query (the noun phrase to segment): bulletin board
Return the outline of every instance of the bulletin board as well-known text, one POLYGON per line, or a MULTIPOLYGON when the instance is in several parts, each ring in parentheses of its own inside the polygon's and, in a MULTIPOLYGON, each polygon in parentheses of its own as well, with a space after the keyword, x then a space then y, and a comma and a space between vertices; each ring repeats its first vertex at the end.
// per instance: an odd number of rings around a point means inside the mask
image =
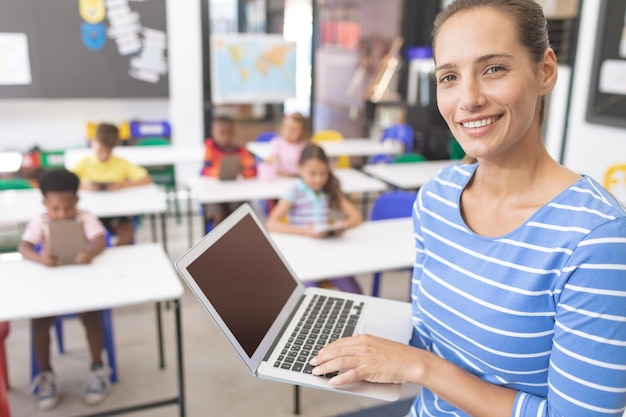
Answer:
POLYGON ((600 12, 597 26, 598 30, 596 41, 589 92, 586 120, 592 123, 597 123, 622 127, 626 127, 626 0, 601 0, 600 12))
POLYGON ((0 5, 0 99, 31 98, 122 98, 167 97, 169 91, 168 78, 166 15, 165 0, 1 0, 0 5))

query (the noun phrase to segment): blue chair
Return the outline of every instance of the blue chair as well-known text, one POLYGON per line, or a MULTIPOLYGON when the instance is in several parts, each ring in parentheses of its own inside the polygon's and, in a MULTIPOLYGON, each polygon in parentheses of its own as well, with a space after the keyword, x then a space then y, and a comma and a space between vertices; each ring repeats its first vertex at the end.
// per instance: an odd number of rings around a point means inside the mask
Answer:
POLYGON ((413 152, 414 142, 414 134, 413 130, 410 125, 406 124, 395 124, 384 129, 381 140, 397 140, 402 142, 404 146, 404 153, 409 153, 413 152))
MULTIPOLYGON (((404 149, 404 153, 412 153, 414 145, 414 132, 410 125, 406 124, 395 124, 384 129, 381 137, 381 141, 392 140, 402 142, 404 149)), ((387 154, 379 154, 370 157, 369 164, 387 163, 391 163, 395 162, 394 157, 387 154)))
MULTIPOLYGON (((103 337, 103 346, 107 355, 107 363, 111 371, 110 378, 111 383, 118 383, 118 373, 114 337, 112 317, 112 313, 111 309, 100 310, 100 316, 102 325, 103 337)), ((61 354, 65 354, 65 349, 63 340, 63 320, 76 317, 76 314, 65 314, 57 317, 54 324, 58 348, 61 354)), ((39 372, 39 368, 32 345, 31 346, 31 380, 35 378, 39 372)))
POLYGON ((276 132, 270 131, 266 132, 263 132, 258 135, 255 140, 255 141, 260 142, 268 142, 273 138, 276 136, 276 132))
MULTIPOLYGON (((411 217, 413 205, 417 194, 413 192, 398 190, 382 193, 373 203, 370 218, 372 221, 407 217, 411 217)), ((372 288, 372 296, 379 296, 381 272, 374 273, 372 288)))

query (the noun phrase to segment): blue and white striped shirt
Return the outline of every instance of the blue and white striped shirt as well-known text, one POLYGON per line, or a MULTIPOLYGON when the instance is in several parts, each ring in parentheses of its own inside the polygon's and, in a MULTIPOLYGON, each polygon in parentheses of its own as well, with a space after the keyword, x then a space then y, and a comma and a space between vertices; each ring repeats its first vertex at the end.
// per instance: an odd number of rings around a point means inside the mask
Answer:
POLYGON ((330 209, 328 196, 322 190, 318 193, 308 186, 301 178, 297 178, 294 184, 285 194, 283 198, 289 201, 291 205, 288 214, 288 220, 290 224, 298 226, 306 226, 311 224, 318 225, 328 225, 330 218, 330 209))
MULTIPOLYGON (((462 191, 478 165, 455 165, 447 168, 419 191, 413 211, 416 252, 412 295, 414 327, 412 345, 426 349, 489 382, 519 390, 511 416, 518 417, 562 416, 569 417, 622 416, 626 403, 626 213, 623 206, 593 179, 583 177, 532 215, 525 223, 506 235, 492 238, 477 235, 468 228, 461 217, 459 204, 462 191)), ((412 406, 411 416, 466 416, 425 388, 412 406)))

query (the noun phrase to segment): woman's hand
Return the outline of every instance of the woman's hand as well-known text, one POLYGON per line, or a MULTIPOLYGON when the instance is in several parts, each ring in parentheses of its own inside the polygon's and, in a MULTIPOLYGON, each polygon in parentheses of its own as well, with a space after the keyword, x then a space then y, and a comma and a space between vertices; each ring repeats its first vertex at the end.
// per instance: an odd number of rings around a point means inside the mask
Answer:
POLYGON ((310 361, 315 367, 312 372, 316 375, 322 375, 339 371, 344 371, 328 381, 333 385, 341 385, 362 380, 379 383, 397 383, 416 382, 414 376, 416 367, 420 366, 419 355, 424 351, 410 346, 374 336, 365 334, 340 339, 326 346, 310 361))

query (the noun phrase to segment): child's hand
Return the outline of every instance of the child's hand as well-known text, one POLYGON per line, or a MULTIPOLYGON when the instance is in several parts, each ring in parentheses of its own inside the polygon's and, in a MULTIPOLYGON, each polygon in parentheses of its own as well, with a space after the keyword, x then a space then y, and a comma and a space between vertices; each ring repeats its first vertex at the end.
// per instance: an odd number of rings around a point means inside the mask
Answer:
POLYGON ((79 264, 87 264, 91 263, 91 262, 94 257, 94 256, 91 252, 87 250, 82 250, 84 251, 79 252, 76 257, 75 262, 79 264))
POLYGON ((334 235, 342 235, 348 227, 347 222, 341 220, 334 223, 337 227, 334 231, 334 235))
POLYGON ((123 182, 119 182, 117 183, 113 183, 107 184, 106 190, 111 191, 118 190, 124 188, 125 188, 125 184, 123 182))
POLYGON ((91 181, 85 181, 81 184, 81 188, 92 191, 97 191, 101 190, 101 185, 98 183, 91 181))
POLYGON ((314 226, 316 225, 312 223, 302 228, 302 230, 304 235, 309 236, 316 238, 322 238, 327 236, 328 232, 326 231, 321 231, 314 226))
POLYGON ((55 256, 47 250, 46 250, 40 255, 39 262, 42 264, 46 266, 51 267, 57 266, 61 264, 57 257, 55 256))

